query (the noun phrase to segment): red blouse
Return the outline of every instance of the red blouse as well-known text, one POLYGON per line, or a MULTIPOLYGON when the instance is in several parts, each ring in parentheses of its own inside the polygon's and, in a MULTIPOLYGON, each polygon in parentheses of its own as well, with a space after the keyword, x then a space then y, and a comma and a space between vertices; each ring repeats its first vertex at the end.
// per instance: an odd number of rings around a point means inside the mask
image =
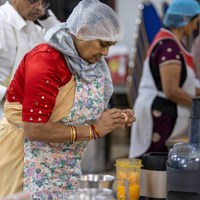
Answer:
POLYGON ((40 44, 25 55, 20 64, 9 87, 7 91, 7 100, 10 102, 19 102, 22 106, 22 120, 27 122, 31 122, 44 123, 48 121, 54 107, 59 88, 63 86, 68 83, 71 78, 71 74, 66 63, 64 58, 62 54, 52 47, 47 44, 40 44))

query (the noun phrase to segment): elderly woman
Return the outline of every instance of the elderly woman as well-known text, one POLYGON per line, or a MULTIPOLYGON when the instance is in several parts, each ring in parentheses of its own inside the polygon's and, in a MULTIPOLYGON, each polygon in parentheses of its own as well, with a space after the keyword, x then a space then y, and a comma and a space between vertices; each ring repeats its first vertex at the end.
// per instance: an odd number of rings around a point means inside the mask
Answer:
POLYGON ((190 97, 199 94, 199 89, 196 88, 195 83, 195 76, 193 60, 185 45, 191 36, 193 31, 197 27, 197 23, 199 19, 200 7, 199 3, 195 0, 173 0, 166 12, 163 23, 166 26, 160 30, 154 39, 148 51, 146 59, 143 66, 143 72, 139 88, 139 95, 136 100, 134 107, 136 116, 138 120, 134 125, 133 123, 131 134, 130 157, 138 157, 148 152, 167 152, 166 141, 173 138, 177 138, 187 136, 188 132, 188 125, 192 101, 190 97))
POLYGON ((108 6, 96 0, 82 0, 74 10, 66 22, 56 26, 50 29, 45 36, 45 41, 48 43, 41 44, 26 54, 20 64, 8 89, 7 96, 7 100, 4 107, 5 116, 0 123, 0 186, 0 197, 21 191, 31 190, 33 199, 63 199, 63 194, 70 190, 77 189, 77 179, 81 174, 81 170, 80 165, 89 141, 93 139, 97 139, 104 136, 117 128, 123 128, 125 125, 130 126, 135 119, 134 115, 132 110, 107 109, 107 105, 112 94, 113 88, 109 69, 103 57, 108 54, 109 47, 114 44, 121 38, 123 31, 122 25, 116 13, 108 6))

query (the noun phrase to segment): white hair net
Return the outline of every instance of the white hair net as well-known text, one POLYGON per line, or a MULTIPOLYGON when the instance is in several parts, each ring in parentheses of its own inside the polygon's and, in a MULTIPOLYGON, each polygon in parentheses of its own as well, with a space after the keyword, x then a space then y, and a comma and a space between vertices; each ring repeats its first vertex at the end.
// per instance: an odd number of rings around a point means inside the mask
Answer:
POLYGON ((123 25, 122 24, 119 18, 115 12, 107 5, 103 3, 102 3, 98 0, 83 0, 76 6, 71 14, 67 20, 67 27, 68 27, 71 34, 75 35, 78 39, 87 40, 92 40, 99 39, 105 41, 110 41, 115 42, 122 38, 124 31, 123 25))

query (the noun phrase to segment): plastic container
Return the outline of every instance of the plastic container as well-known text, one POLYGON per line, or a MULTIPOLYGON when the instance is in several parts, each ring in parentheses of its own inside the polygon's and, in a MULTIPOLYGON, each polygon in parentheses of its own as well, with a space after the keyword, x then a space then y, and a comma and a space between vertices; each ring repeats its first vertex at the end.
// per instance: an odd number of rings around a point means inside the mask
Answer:
POLYGON ((173 148, 169 152, 167 164, 167 200, 200 200, 200 192, 199 188, 200 178, 200 97, 192 97, 192 107, 190 121, 189 143, 175 144, 173 148))
POLYGON ((200 150, 197 145, 193 144, 189 144, 185 143, 186 144, 178 143, 180 144, 175 144, 173 148, 169 151, 168 165, 173 168, 176 169, 187 171, 193 171, 200 170, 200 150))
POLYGON ((175 144, 173 148, 169 151, 168 163, 171 168, 187 171, 193 171, 200 170, 200 97, 193 97, 192 100, 192 105, 190 121, 190 122, 189 143, 185 143, 175 144))
POLYGON ((116 170, 117 178, 125 179, 129 181, 129 200, 139 200, 140 188, 140 177, 142 164, 142 160, 140 159, 128 158, 124 158, 122 159, 117 159, 116 162, 116 170))

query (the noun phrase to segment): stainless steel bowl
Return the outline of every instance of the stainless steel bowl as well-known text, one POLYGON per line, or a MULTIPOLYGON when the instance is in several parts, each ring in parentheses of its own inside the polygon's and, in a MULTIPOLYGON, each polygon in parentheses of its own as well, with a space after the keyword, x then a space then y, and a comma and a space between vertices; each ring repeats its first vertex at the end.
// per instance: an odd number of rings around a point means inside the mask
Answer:
POLYGON ((100 188, 98 189, 105 188, 112 189, 113 184, 115 180, 115 176, 108 175, 96 174, 86 174, 88 175, 83 175, 79 178, 78 182, 79 188, 100 188))
POLYGON ((86 188, 84 189, 79 189, 70 193, 68 193, 65 195, 63 200, 111 200, 116 199, 116 195, 114 193, 111 189, 105 189, 107 188, 101 189, 90 188, 86 188))

